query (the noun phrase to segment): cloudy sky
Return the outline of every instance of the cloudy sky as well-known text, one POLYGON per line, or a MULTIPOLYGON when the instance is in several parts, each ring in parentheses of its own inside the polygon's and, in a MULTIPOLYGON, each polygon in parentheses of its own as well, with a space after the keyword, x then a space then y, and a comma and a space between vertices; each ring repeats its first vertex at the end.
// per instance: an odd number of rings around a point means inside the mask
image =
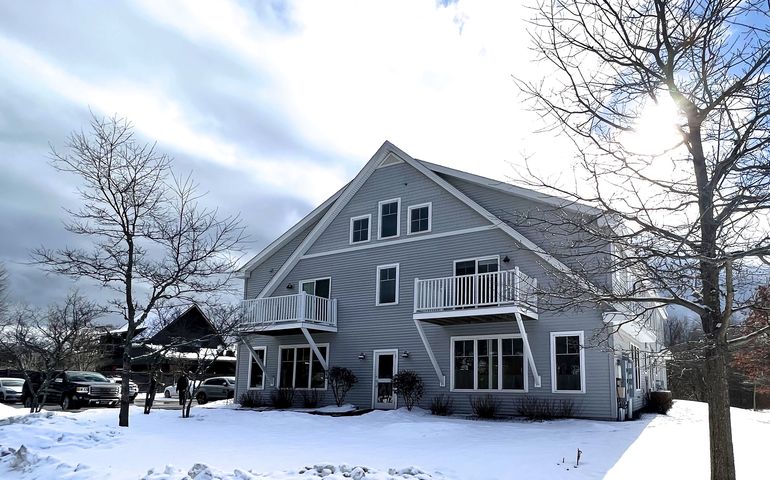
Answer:
POLYGON ((126 116, 144 139, 158 142, 158 149, 173 156, 175 171, 193 174, 208 195, 204 201, 226 213, 241 213, 250 238, 249 255, 254 254, 354 176, 386 138, 415 157, 499 179, 511 178, 526 155, 547 173, 567 172, 570 158, 562 142, 534 132, 543 123, 525 108, 511 76, 535 79, 544 73, 528 52, 527 20, 532 14, 515 1, 473 2, 444 0, 364 1, 218 1, 214 2, 137 0, 132 2, 76 1, 0 2, 0 256, 11 276, 12 298, 39 306, 61 300, 74 285, 96 298, 103 294, 93 286, 46 274, 38 267, 29 265, 29 249, 41 245, 54 248, 83 241, 65 235, 63 207, 77 206, 77 179, 54 171, 48 163, 49 145, 62 146, 68 133, 86 126, 90 114, 126 116))

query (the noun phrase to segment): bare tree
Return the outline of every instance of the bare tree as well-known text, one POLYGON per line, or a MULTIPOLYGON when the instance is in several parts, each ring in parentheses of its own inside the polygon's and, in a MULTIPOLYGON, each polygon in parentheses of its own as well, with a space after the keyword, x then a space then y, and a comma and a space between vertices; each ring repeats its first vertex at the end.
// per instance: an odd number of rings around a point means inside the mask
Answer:
POLYGON ((517 81, 537 112, 552 120, 553 127, 568 134, 578 148, 579 177, 573 187, 553 184, 529 171, 532 184, 600 209, 602 214, 559 218, 561 223, 543 219, 544 224, 565 226, 612 245, 605 271, 632 273, 631 280, 621 288, 603 288, 580 277, 566 279, 573 289, 559 290, 566 297, 580 294, 579 300, 632 304, 639 310, 665 305, 679 305, 699 317, 705 339, 699 353, 709 410, 711 478, 722 480, 735 479, 735 472, 729 404, 727 367, 730 349, 766 331, 766 326, 736 337, 729 335, 737 314, 752 307, 751 299, 737 296, 760 261, 768 262, 770 240, 767 227, 770 208, 770 25, 770 9, 766 0, 654 0, 646 3, 627 0, 554 0, 539 4, 531 31, 535 52, 553 73, 541 82, 517 81), (674 141, 664 145, 636 145, 632 141, 645 108, 666 103, 673 105, 674 141))
POLYGON ((2 321, 4 317, 7 313, 8 307, 8 276, 7 272, 3 263, 0 263, 0 321, 2 321))
POLYGON ((104 313, 104 308, 83 298, 77 292, 70 293, 62 305, 51 306, 46 313, 27 307, 17 307, 0 326, 0 353, 13 360, 15 367, 25 375, 25 397, 30 399, 31 412, 40 411, 46 400, 47 389, 57 373, 76 366, 77 358, 89 351, 99 351, 98 338, 94 335, 93 322, 104 313), (41 377, 32 379, 33 371, 41 377))
POLYGON ((185 299, 217 292, 227 287, 238 258, 233 255, 244 236, 239 217, 221 217, 217 211, 201 207, 196 184, 189 178, 178 178, 171 173, 171 158, 157 152, 154 145, 138 143, 130 122, 119 118, 100 119, 93 117, 90 133, 74 132, 69 136, 64 153, 52 148, 52 164, 59 171, 75 174, 83 183, 79 193, 83 203, 80 210, 68 212, 71 218, 65 229, 75 234, 87 237, 94 244, 91 250, 69 247, 56 250, 41 248, 34 251, 34 258, 51 271, 77 278, 88 277, 117 291, 121 298, 114 303, 122 313, 127 324, 123 347, 122 390, 119 426, 129 426, 129 378, 132 364, 131 347, 135 336, 159 301, 185 299))

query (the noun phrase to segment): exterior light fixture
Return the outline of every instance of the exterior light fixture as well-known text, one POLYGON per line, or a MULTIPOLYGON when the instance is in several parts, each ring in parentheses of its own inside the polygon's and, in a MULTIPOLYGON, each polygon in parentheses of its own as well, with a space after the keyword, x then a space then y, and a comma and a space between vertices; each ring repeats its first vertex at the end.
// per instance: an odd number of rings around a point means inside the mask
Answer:
POLYGON ((286 286, 286 288, 290 290, 294 288, 294 285, 292 283, 288 283, 286 286))
POLYGON ((506 263, 510 262, 510 259, 507 255, 503 258, 503 262, 506 263))
POLYGON ((404 351, 401 355, 402 358, 409 358, 410 356, 410 352, 408 351, 404 351))
POLYGON ((359 360, 365 360, 366 358, 366 353, 363 352, 359 354, 358 357, 359 360))

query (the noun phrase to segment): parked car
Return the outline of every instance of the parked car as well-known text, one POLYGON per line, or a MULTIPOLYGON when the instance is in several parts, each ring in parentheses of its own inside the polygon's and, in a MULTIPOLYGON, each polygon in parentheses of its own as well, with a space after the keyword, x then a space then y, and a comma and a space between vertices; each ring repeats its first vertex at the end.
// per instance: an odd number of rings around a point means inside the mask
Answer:
MULTIPOLYGON (((59 404, 65 410, 82 406, 117 406, 120 400, 120 385, 112 383, 103 375, 97 372, 81 371, 67 371, 57 373, 44 394, 46 403, 59 404)), ((32 389, 25 385, 22 397, 25 406, 29 406, 32 401, 31 395, 32 389)), ((32 388, 38 390, 42 376, 38 373, 30 376, 33 383, 32 388)))
POLYGON ((24 383, 24 379, 14 378, 0 378, 0 401, 5 402, 13 402, 21 400, 22 390, 24 383))
MULTIPOLYGON (((133 380, 129 380, 129 393, 130 401, 133 402, 138 394, 139 389, 137 384, 133 380)), ((122 378, 118 376, 111 376, 107 377, 111 382, 120 385, 122 382, 122 378)))
POLYGON ((194 396, 199 404, 204 404, 211 400, 229 399, 234 397, 235 385, 235 377, 213 377, 203 381, 200 386, 196 389, 194 396))
MULTIPOLYGON (((164 397, 167 398, 177 397, 178 393, 175 385, 170 385, 165 387, 164 392, 164 397)), ((191 387, 192 386, 188 387, 188 395, 191 395, 192 391, 191 387)))

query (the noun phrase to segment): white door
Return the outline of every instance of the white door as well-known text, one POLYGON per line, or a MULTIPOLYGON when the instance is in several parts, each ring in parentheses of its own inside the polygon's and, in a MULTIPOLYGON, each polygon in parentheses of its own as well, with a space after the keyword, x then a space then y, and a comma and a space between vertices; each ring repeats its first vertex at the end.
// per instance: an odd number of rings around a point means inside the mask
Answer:
POLYGON ((375 350, 373 354, 374 361, 373 390, 373 408, 378 409, 396 409, 397 397, 393 389, 393 378, 397 372, 397 366, 398 350, 375 350))

